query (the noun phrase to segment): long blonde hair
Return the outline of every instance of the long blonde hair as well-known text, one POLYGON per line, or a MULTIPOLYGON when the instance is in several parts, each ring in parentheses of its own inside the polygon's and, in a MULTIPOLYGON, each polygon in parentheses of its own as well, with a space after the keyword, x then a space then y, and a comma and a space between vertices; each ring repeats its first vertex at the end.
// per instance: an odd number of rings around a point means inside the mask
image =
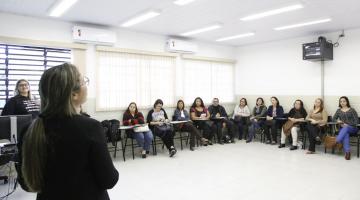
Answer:
POLYGON ((39 85, 39 90, 41 101, 41 112, 40 117, 33 121, 33 122, 27 131, 23 141, 22 152, 22 172, 25 183, 31 192, 41 192, 44 185, 44 175, 47 159, 47 145, 48 143, 44 126, 44 120, 56 117, 70 117, 77 114, 71 99, 73 92, 79 91, 80 87, 80 73, 74 65, 67 63, 47 69, 42 76, 39 85))

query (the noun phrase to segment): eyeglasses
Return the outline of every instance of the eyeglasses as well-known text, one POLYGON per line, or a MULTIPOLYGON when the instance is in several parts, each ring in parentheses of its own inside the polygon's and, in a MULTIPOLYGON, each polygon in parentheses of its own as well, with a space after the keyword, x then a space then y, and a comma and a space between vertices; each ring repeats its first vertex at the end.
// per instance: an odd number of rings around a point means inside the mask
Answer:
POLYGON ((88 77, 84 76, 83 79, 83 81, 81 85, 83 86, 84 85, 88 86, 90 81, 88 77))
POLYGON ((28 87, 30 85, 26 83, 22 83, 24 84, 19 84, 18 87, 28 87))

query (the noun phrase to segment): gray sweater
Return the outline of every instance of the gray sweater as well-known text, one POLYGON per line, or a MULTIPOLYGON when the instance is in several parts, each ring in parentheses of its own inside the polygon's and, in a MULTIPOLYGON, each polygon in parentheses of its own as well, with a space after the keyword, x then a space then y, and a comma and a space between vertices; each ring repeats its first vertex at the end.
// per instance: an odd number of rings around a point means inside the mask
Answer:
POLYGON ((339 119, 345 123, 352 126, 356 126, 359 122, 358 115, 355 109, 351 108, 346 112, 341 111, 341 109, 337 109, 337 110, 333 117, 333 121, 337 121, 339 119))

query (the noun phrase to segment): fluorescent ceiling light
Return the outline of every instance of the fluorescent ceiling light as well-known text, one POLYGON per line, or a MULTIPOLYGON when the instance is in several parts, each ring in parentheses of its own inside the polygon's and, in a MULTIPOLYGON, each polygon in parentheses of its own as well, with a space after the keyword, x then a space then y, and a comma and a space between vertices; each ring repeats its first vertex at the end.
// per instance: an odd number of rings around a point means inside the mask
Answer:
POLYGON ((57 1, 50 9, 49 16, 54 17, 58 17, 62 15, 64 13, 72 6, 78 1, 76 0, 59 0, 61 1, 57 1))
POLYGON ((177 0, 173 2, 175 4, 181 6, 188 4, 194 1, 195 0, 177 0))
POLYGON ((274 28, 274 30, 283 30, 295 28, 306 26, 317 24, 329 22, 331 21, 331 18, 326 18, 328 19, 324 19, 313 21, 307 22, 296 24, 285 26, 274 28))
POLYGON ((160 15, 160 11, 156 11, 152 10, 147 12, 146 12, 135 17, 125 22, 120 26, 125 27, 127 27, 132 26, 136 24, 140 23, 155 17, 159 15, 160 15))
POLYGON ((254 36, 256 34, 252 32, 248 33, 246 33, 232 36, 221 38, 220 38, 216 40, 217 42, 230 40, 235 39, 246 37, 254 36))
POLYGON ((240 20, 244 21, 253 20, 265 17, 279 14, 291 11, 297 10, 303 8, 303 5, 299 4, 295 4, 297 5, 293 5, 277 9, 271 10, 261 13, 259 13, 247 16, 240 19, 240 20))
POLYGON ((218 24, 213 25, 209 26, 194 30, 180 34, 182 36, 187 36, 194 35, 196 34, 205 32, 214 30, 222 27, 222 25, 218 24))

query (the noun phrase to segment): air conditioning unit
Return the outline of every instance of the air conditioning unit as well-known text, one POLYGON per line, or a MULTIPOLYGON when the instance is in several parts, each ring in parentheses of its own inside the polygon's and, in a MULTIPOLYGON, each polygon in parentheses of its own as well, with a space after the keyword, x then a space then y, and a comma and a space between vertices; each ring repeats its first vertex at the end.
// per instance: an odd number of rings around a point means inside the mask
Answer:
POLYGON ((115 32, 103 29, 91 28, 90 27, 74 26, 72 31, 73 33, 73 38, 75 42, 84 43, 92 43, 106 45, 114 45, 116 42, 116 34, 115 32))
POLYGON ((189 53, 187 54, 196 53, 198 50, 198 48, 196 44, 186 41, 175 39, 168 39, 166 43, 166 50, 170 52, 183 53, 189 53))

